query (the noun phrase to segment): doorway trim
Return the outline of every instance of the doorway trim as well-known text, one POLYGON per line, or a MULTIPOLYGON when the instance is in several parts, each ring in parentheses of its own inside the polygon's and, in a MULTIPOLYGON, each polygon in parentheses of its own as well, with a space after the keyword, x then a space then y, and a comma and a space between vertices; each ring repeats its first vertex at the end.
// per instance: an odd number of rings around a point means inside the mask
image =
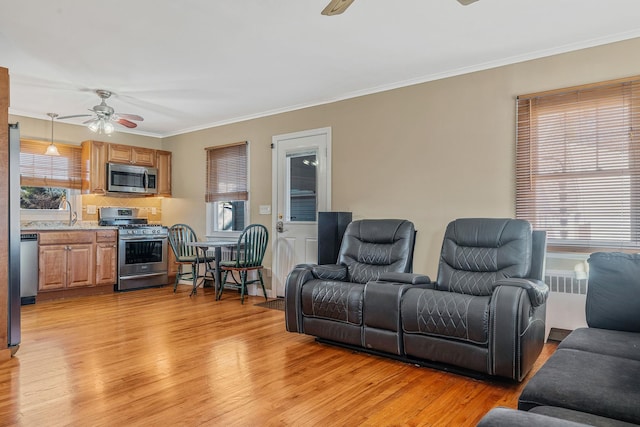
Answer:
POLYGON ((332 131, 331 127, 320 128, 284 134, 276 135, 272 137, 272 214, 271 234, 275 237, 271 238, 271 251, 272 257, 271 264, 272 278, 269 296, 273 298, 277 298, 276 283, 273 277, 275 275, 277 258, 276 249, 277 237, 276 224, 278 220, 278 155, 279 143, 287 140, 314 136, 315 135, 325 135, 326 141, 326 210, 331 210, 332 168, 332 131))

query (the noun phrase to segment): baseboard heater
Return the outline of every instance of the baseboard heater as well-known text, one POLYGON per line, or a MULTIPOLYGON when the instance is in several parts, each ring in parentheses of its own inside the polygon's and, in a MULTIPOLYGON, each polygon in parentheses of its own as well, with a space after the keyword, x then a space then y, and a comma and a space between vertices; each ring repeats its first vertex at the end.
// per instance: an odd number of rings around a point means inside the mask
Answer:
POLYGON ((548 338, 552 328, 562 330, 570 331, 577 328, 587 326, 585 314, 586 299, 586 295, 588 284, 588 279, 577 279, 573 271, 548 271, 545 280, 550 289, 549 297, 547 301, 545 338, 548 338))

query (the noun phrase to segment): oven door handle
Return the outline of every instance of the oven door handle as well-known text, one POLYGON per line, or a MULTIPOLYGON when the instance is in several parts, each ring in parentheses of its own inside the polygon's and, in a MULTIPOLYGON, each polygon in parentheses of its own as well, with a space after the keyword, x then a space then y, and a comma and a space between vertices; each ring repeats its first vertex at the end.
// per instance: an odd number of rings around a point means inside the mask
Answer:
POLYGON ((135 279, 143 278, 148 277, 153 277, 157 276, 166 275, 167 274, 166 270, 165 272, 154 273, 144 274, 138 274, 127 276, 120 276, 120 280, 135 279))
POLYGON ((149 235, 148 236, 142 237, 143 236, 137 237, 120 237, 120 241, 126 241, 124 242, 131 241, 139 241, 160 240, 167 240, 168 238, 167 236, 149 235))

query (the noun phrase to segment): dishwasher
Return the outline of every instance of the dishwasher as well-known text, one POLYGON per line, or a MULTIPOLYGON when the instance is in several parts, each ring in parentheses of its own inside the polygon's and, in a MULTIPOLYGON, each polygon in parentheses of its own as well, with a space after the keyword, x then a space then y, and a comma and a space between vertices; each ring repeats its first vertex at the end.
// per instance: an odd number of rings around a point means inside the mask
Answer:
POLYGON ((38 259, 38 237, 37 233, 21 233, 20 246, 20 285, 21 305, 35 304, 38 286, 38 272, 39 268, 38 259))

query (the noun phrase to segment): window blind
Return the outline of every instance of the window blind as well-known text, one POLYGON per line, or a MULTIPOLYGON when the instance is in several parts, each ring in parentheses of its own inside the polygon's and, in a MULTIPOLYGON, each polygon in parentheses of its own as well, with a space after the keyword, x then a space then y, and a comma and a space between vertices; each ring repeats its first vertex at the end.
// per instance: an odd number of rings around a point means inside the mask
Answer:
POLYGON ((586 250, 597 248, 640 249, 640 76, 632 79, 621 80, 539 94, 519 96, 517 101, 516 192, 516 216, 530 221, 535 228, 547 231, 550 245, 586 250))
POLYGON ((62 144, 55 144, 60 154, 59 156, 50 156, 44 154, 50 142, 21 139, 20 144, 20 180, 21 186, 45 187, 77 189, 81 189, 81 147, 77 146, 62 144))
POLYGON ((207 175, 205 201, 210 202, 233 201, 244 201, 248 200, 247 166, 247 149, 248 143, 242 142, 223 146, 206 148, 207 160, 207 175))

